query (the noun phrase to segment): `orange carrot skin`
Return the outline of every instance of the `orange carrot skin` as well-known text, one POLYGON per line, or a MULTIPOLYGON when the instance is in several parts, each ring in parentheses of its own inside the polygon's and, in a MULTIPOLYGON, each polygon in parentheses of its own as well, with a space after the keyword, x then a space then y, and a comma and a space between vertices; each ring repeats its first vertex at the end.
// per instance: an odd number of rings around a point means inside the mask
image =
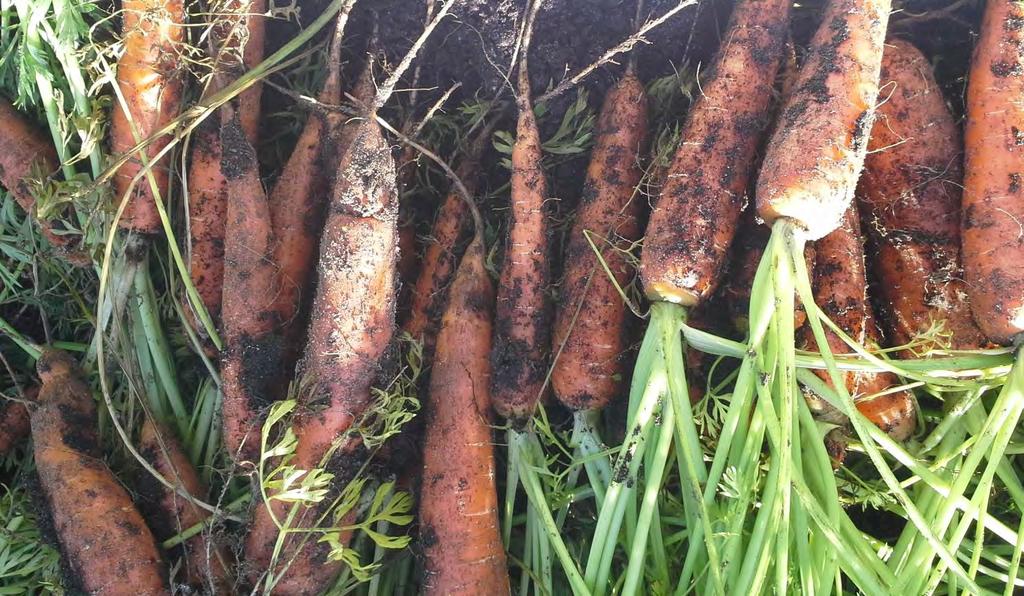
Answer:
POLYGON ((665 185, 651 215, 641 258, 640 273, 648 298, 693 306, 706 299, 714 290, 734 235, 754 163, 754 155, 767 122, 765 117, 785 47, 790 3, 783 0, 747 0, 737 3, 713 73, 701 86, 702 94, 692 108, 665 185))
MULTIPOLYGON (((144 423, 140 435, 138 449, 145 459, 167 480, 183 489, 197 499, 206 498, 207 491, 180 444, 170 431, 148 418, 144 423)), ((184 497, 169 489, 155 479, 149 478, 141 484, 151 488, 148 494, 140 488, 140 503, 156 534, 164 541, 184 530, 204 522, 210 517, 210 513, 188 502, 184 497)), ((182 544, 184 553, 185 577, 190 585, 213 594, 227 594, 233 592, 233 582, 228 565, 231 560, 226 549, 219 545, 211 544, 209 535, 203 531, 182 544)))
MULTIPOLYGON (((854 203, 849 209, 840 227, 815 243, 816 259, 813 280, 814 299, 824 313, 855 341, 862 345, 877 344, 880 335, 868 297, 864 249, 856 207, 854 203)), ((916 425, 916 403, 908 390, 870 399, 865 398, 899 384, 898 378, 890 373, 848 371, 843 373, 844 383, 859 411, 896 440, 904 440, 912 434, 916 425)), ((848 354, 853 350, 838 336, 826 328, 827 345, 836 354, 848 354)), ((809 327, 805 327, 801 333, 804 346, 810 350, 817 350, 817 344, 809 327)), ((826 371, 817 369, 816 374, 831 386, 830 374, 826 371)))
MULTIPOLYGON (((131 115, 131 122, 119 102, 115 102, 111 118, 111 149, 114 154, 122 154, 149 137, 177 116, 182 99, 182 82, 185 75, 181 71, 180 46, 184 41, 185 12, 182 0, 127 0, 122 3, 124 53, 117 67, 117 81, 131 115), (138 140, 133 134, 133 123, 138 140)), ((131 194, 118 227, 145 234, 156 234, 163 230, 148 177, 144 176, 133 186, 131 180, 145 168, 136 153, 114 173, 113 184, 116 202, 131 194)), ((166 198, 169 186, 170 160, 166 158, 150 164, 153 177, 162 197, 166 198)), ((170 142, 171 135, 163 135, 148 145, 144 152, 150 159, 170 142)))
MULTIPOLYGON (((191 162, 188 173, 190 248, 190 275, 200 297, 214 321, 219 318, 223 280, 224 234, 227 207, 226 182, 220 170, 221 150, 217 117, 208 117, 193 134, 191 162)), ((221 90, 238 71, 254 67, 262 60, 264 51, 266 0, 252 0, 226 8, 233 12, 224 17, 228 22, 214 25, 215 50, 221 53, 213 56, 221 73, 214 75, 205 94, 209 96, 221 90), (236 64, 238 48, 244 43, 241 53, 242 64, 236 64)), ((262 84, 256 83, 240 94, 237 99, 241 126, 249 143, 255 146, 258 140, 262 84)), ((199 330, 201 325, 193 324, 199 330)))
POLYGON ((965 130, 965 164, 962 243, 965 277, 975 319, 988 338, 997 343, 1008 344, 1017 340, 1024 329, 1024 238, 1020 225, 1024 220, 1024 104, 1021 99, 1024 95, 1024 4, 1015 0, 989 0, 986 7, 970 73, 967 97, 967 120, 965 130))
POLYGON ((783 110, 778 127, 769 144, 757 185, 757 207, 760 217, 771 224, 781 218, 794 221, 808 240, 821 238, 839 226, 847 207, 852 201, 866 152, 868 135, 873 123, 885 34, 891 5, 890 0, 831 0, 812 41, 795 87, 783 110))
MULTIPOLYGON (((22 444, 24 440, 29 434, 30 430, 29 413, 24 404, 19 402, 4 400, 0 402, 0 456, 7 454, 18 445, 22 444)), ((26 399, 34 399, 35 389, 26 390, 26 399)))
POLYGON ((484 264, 485 252, 482 240, 478 235, 469 246, 455 276, 438 338, 430 385, 429 419, 425 426, 423 476, 420 498, 420 521, 425 553, 425 595, 447 595, 506 594, 510 591, 504 549, 500 537, 488 385, 490 380, 491 312, 495 297, 493 288, 484 264))
POLYGON ((539 131, 528 97, 520 97, 516 141, 512 151, 511 206, 504 262, 499 283, 495 321, 495 338, 492 350, 492 401, 496 411, 516 424, 524 424, 532 414, 543 389, 551 337, 551 305, 547 295, 550 278, 550 257, 548 249, 549 225, 545 211, 547 184, 541 164, 542 152, 539 131))
POLYGON ((28 182, 35 167, 45 175, 53 173, 59 166, 57 156, 51 142, 25 119, 10 103, 0 96, 0 131, 0 184, 9 191, 17 203, 39 223, 41 231, 58 253, 71 263, 80 266, 92 264, 89 257, 74 249, 74 237, 55 233, 60 224, 56 221, 38 220, 35 205, 35 200, 28 182))
POLYGON ((629 341, 626 325, 629 310, 598 260, 584 234, 589 231, 620 288, 627 285, 634 272, 622 254, 611 247, 626 249, 640 237, 639 218, 643 200, 634 192, 642 177, 640 158, 647 145, 647 97, 642 82, 629 71, 607 94, 596 126, 596 139, 581 200, 565 254, 565 273, 554 333, 553 350, 558 352, 553 368, 551 380, 556 396, 568 407, 575 410, 602 408, 622 390, 626 375, 624 357, 629 341))
POLYGON ((874 249, 873 263, 884 303, 893 344, 903 346, 942 321, 951 341, 949 346, 958 349, 977 349, 985 340, 973 320, 960 267, 961 136, 925 56, 908 42, 892 39, 885 48, 880 81, 885 89, 891 89, 879 106, 857 195, 874 249))
MULTIPOLYGON (((299 372, 313 384, 315 394, 293 424, 298 442, 293 464, 303 470, 318 466, 334 441, 342 437, 365 411, 370 401, 370 390, 379 369, 380 362, 392 340, 395 327, 395 283, 398 203, 394 159, 375 119, 362 120, 356 127, 352 143, 340 161, 320 251, 319 276, 305 353, 299 372)), ((283 548, 281 561, 294 560, 278 586, 281 594, 318 594, 332 582, 341 568, 341 563, 324 559, 327 547, 310 539, 299 553, 294 553, 297 540, 288 540, 283 548)), ((257 506, 246 546, 246 557, 253 569, 267 569, 278 533, 264 503, 257 506)), ((344 458, 359 444, 354 437, 344 442, 336 455, 344 458)), ((299 523, 313 521, 315 511, 300 512, 299 523)), ((286 510, 277 502, 275 512, 286 510)))
POLYGON ((226 120, 221 130, 222 168, 227 186, 227 206, 223 296, 223 321, 225 348, 221 361, 223 399, 222 410, 225 446, 231 456, 240 460, 258 461, 259 453, 261 409, 279 395, 283 381, 280 366, 282 344, 277 330, 279 323, 275 303, 280 290, 280 281, 272 253, 274 241, 266 195, 261 184, 255 152, 244 136, 237 115, 225 113, 226 120))
POLYGON ((46 349, 36 364, 42 384, 31 417, 35 462, 46 505, 52 518, 62 554, 83 593, 107 595, 170 595, 156 542, 130 497, 102 460, 96 430, 96 410, 91 392, 70 356, 58 350, 46 349))

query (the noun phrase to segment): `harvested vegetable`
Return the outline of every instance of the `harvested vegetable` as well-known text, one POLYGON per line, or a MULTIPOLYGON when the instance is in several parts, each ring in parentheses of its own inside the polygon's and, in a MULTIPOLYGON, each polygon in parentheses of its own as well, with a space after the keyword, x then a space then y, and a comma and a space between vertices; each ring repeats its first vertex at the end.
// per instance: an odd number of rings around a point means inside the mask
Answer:
MULTIPOLYGON (((24 404, 20 402, 0 397, 0 456, 4 455, 23 442, 30 432, 30 426, 29 413, 24 404)), ((30 401, 34 400, 37 390, 33 388, 25 392, 25 399, 30 401)))

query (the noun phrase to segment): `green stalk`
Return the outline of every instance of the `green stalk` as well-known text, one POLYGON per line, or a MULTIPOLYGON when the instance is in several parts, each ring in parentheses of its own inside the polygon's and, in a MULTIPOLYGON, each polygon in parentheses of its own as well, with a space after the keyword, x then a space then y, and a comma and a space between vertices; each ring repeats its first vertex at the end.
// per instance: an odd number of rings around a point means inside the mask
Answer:
POLYGON ((577 453, 582 460, 586 471, 588 480, 594 492, 595 500, 598 511, 602 506, 606 490, 611 478, 611 469, 601 440, 596 430, 596 426, 600 413, 595 410, 574 412, 574 423, 572 441, 577 453))

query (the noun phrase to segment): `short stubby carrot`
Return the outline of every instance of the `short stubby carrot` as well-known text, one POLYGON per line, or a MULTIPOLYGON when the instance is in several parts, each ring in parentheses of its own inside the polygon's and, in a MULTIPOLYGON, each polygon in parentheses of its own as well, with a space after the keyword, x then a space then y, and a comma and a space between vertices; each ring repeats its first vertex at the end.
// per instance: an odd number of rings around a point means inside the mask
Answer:
POLYGON ((943 339, 937 343, 957 349, 977 349, 985 340, 972 318, 960 262, 960 228, 962 168, 961 136, 925 56, 907 41, 890 40, 884 51, 880 82, 888 91, 879 106, 857 195, 868 235, 872 239, 874 272, 882 282, 877 286, 884 306, 881 313, 886 322, 894 345, 905 345, 943 324, 943 339))
POLYGON ((817 240, 837 228, 853 198, 867 148, 868 136, 873 123, 884 42, 891 4, 890 0, 830 0, 810 45, 794 89, 786 103, 768 148, 758 180, 756 195, 758 215, 770 224, 779 219, 788 219, 795 223, 807 240, 817 240))
MULTIPOLYGON (((813 278, 814 297, 822 312, 858 344, 876 344, 881 338, 868 296, 868 290, 864 248, 856 206, 851 204, 841 226, 815 243, 816 259, 813 278)), ((878 395, 899 384, 898 378, 890 372, 847 371, 842 374, 846 388, 860 412, 895 439, 904 440, 910 436, 916 427, 916 403, 911 393, 907 390, 878 395)), ((851 353, 852 349, 836 334, 826 328, 828 346, 834 354, 851 353)), ((825 402, 819 402, 810 395, 812 404, 825 409, 818 414, 837 422, 842 420, 842 416, 825 402)), ((807 350, 814 350, 817 344, 809 326, 802 329, 802 342, 807 350)), ((816 370, 815 374, 831 385, 831 378, 827 370, 816 370)))
POLYGON ((1005 344, 1016 341, 1024 329, 1024 237, 1021 226, 1024 221, 1024 59, 1024 5, 1016 0, 990 0, 987 4, 969 76, 965 133, 965 167, 962 222, 962 246, 965 277, 976 322, 992 341, 1005 344))
POLYGON ((639 239, 643 200, 635 191, 643 175, 639 157, 645 153, 648 133, 647 98, 643 84, 630 68, 625 75, 606 95, 596 127, 596 138, 581 199, 565 252, 565 270, 556 317, 553 346, 556 355, 551 378, 553 389, 561 402, 574 410, 600 409, 621 392, 627 375, 625 358, 629 340, 627 325, 629 309, 616 287, 626 288, 634 272, 623 252, 639 239), (615 280, 610 279, 591 246, 591 241, 600 249, 602 258, 615 280))
POLYGON ((489 392, 492 313, 495 295, 485 264, 485 251, 481 236, 477 235, 468 247, 453 280, 437 343, 431 378, 424 439, 423 474, 420 493, 420 534, 424 545, 425 563, 424 592, 430 595, 508 594, 509 578, 499 527, 493 441, 491 437, 489 392))
POLYGON ((774 82, 784 53, 788 27, 790 3, 779 0, 746 0, 736 4, 713 71, 701 84, 701 94, 693 106, 681 134, 682 140, 648 225, 641 257, 640 272, 646 294, 652 300, 666 301, 688 307, 698 304, 714 292, 735 232, 753 170, 755 153, 767 124, 765 116, 772 98, 774 82))
POLYGON ((89 387, 67 352, 46 348, 37 362, 37 370, 42 383, 31 412, 31 422, 35 463, 44 498, 43 505, 48 509, 64 560, 82 592, 107 596, 169 595, 165 571, 155 539, 128 494, 103 461, 99 443, 95 403, 89 387))
MULTIPOLYGON (((122 5, 122 36, 124 51, 117 65, 117 83, 127 109, 116 101, 111 117, 111 152, 122 155, 154 134, 177 116, 181 106, 183 85, 186 74, 179 54, 184 40, 185 11, 182 0, 126 0, 122 5)), ((145 170, 142 160, 134 153, 114 174, 113 181, 116 202, 128 201, 118 225, 123 229, 148 234, 157 234, 163 229, 151 184, 146 175, 133 183, 134 177, 145 170)), ((169 188, 171 159, 166 158, 148 164, 156 188, 164 201, 169 188)), ((142 150, 149 160, 166 146, 172 137, 168 133, 153 140, 142 150)))

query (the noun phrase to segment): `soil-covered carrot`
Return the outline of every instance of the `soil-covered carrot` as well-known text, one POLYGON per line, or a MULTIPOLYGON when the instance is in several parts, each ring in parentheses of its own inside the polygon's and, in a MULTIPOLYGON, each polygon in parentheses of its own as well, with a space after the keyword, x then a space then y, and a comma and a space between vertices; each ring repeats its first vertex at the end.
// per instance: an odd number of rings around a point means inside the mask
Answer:
POLYGON ((767 123, 765 117, 785 47, 790 3, 779 0, 748 0, 736 4, 714 70, 701 85, 701 95, 692 108, 664 187, 649 221, 641 259, 640 271, 646 293, 651 299, 692 306, 707 298, 714 290, 734 235, 753 167, 755 153, 767 123))
POLYGON ((225 348, 221 358, 224 442, 229 454, 237 459, 257 461, 260 437, 261 409, 276 398, 285 377, 280 362, 282 350, 276 301, 280 290, 279 272, 273 257, 274 240, 266 195, 261 183, 255 151, 244 136, 237 113, 225 108, 225 121, 221 129, 222 161, 221 167, 227 183, 227 201, 223 297, 223 321, 225 348))
MULTIPOLYGON (((864 249, 856 207, 852 203, 840 227, 815 243, 816 259, 813 278, 813 286, 815 301, 824 313, 855 341, 861 345, 877 343, 881 338, 868 297, 864 249)), ((874 396, 900 383, 893 373, 881 372, 845 371, 843 375, 845 386, 860 412, 895 439, 904 441, 914 431, 916 423, 916 403, 908 390, 874 396)), ((846 343, 830 330, 826 330, 829 348, 837 355, 852 352, 846 343)), ((801 340, 807 349, 814 350, 816 343, 809 327, 804 327, 801 340)), ((827 418, 837 416, 837 412, 829 410, 826 404, 817 404, 812 395, 811 403, 824 407, 823 416, 827 418)), ((816 374, 831 385, 828 371, 818 370, 816 374)))
POLYGON ((867 233, 873 242, 873 268, 881 283, 878 288, 884 307, 881 311, 895 345, 904 345, 943 323, 944 338, 937 343, 969 350, 980 346, 985 340, 972 318, 960 264, 961 139, 959 130, 945 102, 926 57, 912 45, 902 40, 891 40, 885 49, 880 80, 883 87, 892 89, 880 103, 859 188, 858 195, 867 233))
POLYGON ((621 392, 626 376, 624 357, 629 341, 627 326, 628 308, 595 254, 585 234, 589 234, 620 287, 627 286, 633 271, 622 251, 640 238, 639 219, 643 200, 634 194, 643 174, 639 163, 647 142, 647 99, 644 86, 630 68, 625 75, 607 94, 596 127, 596 138, 579 207, 565 254, 565 272, 554 332, 553 349, 557 354, 551 378, 554 391, 563 404, 575 410, 601 408, 621 392))
POLYGON ((58 162, 56 153, 50 141, 38 131, 4 98, 0 97, 0 184, 9 191, 17 203, 38 222, 44 235, 60 254, 75 265, 85 265, 91 262, 87 257, 74 249, 75 236, 59 234, 61 224, 55 220, 39 220, 36 208, 36 200, 29 182, 35 172, 46 177, 58 169, 58 162))
POLYGON ((438 337, 431 377, 424 449, 423 475, 420 494, 420 529, 425 555, 425 594, 445 595, 507 594, 509 590, 508 572, 499 529, 493 446, 490 429, 490 401, 489 397, 492 306, 494 302, 494 291, 484 264, 485 252, 482 237, 478 234, 468 247, 455 275, 438 337))
MULTIPOLYGON (((23 442, 30 432, 29 414, 24 404, 16 401, 0 398, 0 456, 6 454, 15 447, 23 442)), ((25 399, 30 400, 34 399, 37 390, 33 388, 25 392, 25 399)))
MULTIPOLYGON (((220 311, 223 278, 224 236, 227 203, 225 179, 220 169, 221 155, 219 132, 220 117, 211 114, 193 134, 191 161, 188 174, 190 250, 189 255, 190 275, 198 293, 209 313, 216 321, 220 311)), ((211 24, 211 37, 213 72, 203 96, 209 97, 221 90, 243 70, 253 67, 263 59, 266 0, 234 1, 222 11, 223 15, 211 24)), ((238 95, 239 118, 247 140, 255 147, 258 137, 262 84, 256 83, 238 95)))
MULTIPOLYGON (((185 497, 170 489, 142 470, 139 485, 139 506, 159 540, 166 540, 209 519, 210 513, 189 502, 185 497)), ((206 488, 175 437, 161 425, 147 419, 141 430, 138 447, 140 453, 162 477, 194 497, 205 498, 206 488)), ((188 584, 211 594, 226 594, 233 591, 228 550, 213 542, 208 533, 204 531, 183 542, 176 552, 184 561, 184 576, 188 584)))
POLYGON ((811 43, 795 87, 783 109, 777 129, 770 142, 758 180, 756 193, 758 214, 769 223, 781 218, 792 220, 809 240, 819 239, 837 227, 853 197, 867 147, 868 134, 873 123, 885 34, 891 4, 890 0, 831 0, 811 43))
POLYGON ((95 403, 89 387, 69 355, 58 350, 46 349, 36 364, 42 384, 31 412, 31 421, 35 462, 44 498, 43 504, 49 512, 64 560, 82 593, 111 595, 168 595, 164 568, 153 536, 128 494, 102 460, 99 445, 95 403))
MULTIPOLYGON (((355 421, 364 414, 370 402, 371 388, 395 330, 395 283, 398 201, 393 156, 373 116, 358 123, 353 139, 339 165, 320 248, 319 275, 305 354, 299 368, 301 376, 309 381, 313 391, 293 425, 298 442, 292 464, 306 470, 319 466, 335 440, 343 440, 337 454, 349 454, 359 441, 343 439, 355 421)), ((297 544, 306 537, 299 533, 286 540, 278 563, 291 563, 277 587, 284 594, 316 594, 326 588, 339 572, 342 563, 325 559, 329 546, 310 538, 299 551, 297 544)), ((246 546, 246 558, 254 569, 267 569, 279 534, 265 503, 258 504, 246 546)), ((313 524, 316 511, 308 510, 296 514, 295 525, 313 524)), ((271 505, 281 518, 287 510, 286 505, 278 501, 271 505)))
MULTIPOLYGON (((402 328, 413 337, 423 342, 425 355, 432 353, 434 340, 445 307, 448 290, 459 259, 459 244, 469 227, 467 206, 454 187, 440 206, 428 241, 425 247, 421 265, 411 295, 411 305, 408 318, 402 328)), ((480 132, 457 169, 457 174, 471 194, 475 194, 480 178, 480 165, 483 152, 490 140, 490 127, 480 132)))
POLYGON ((1024 6, 1018 0, 991 0, 987 3, 970 73, 967 97, 967 121, 965 129, 965 164, 962 243, 965 277, 976 322, 992 341, 1005 344, 1015 341, 1024 329, 1024 237, 1021 226, 1024 221, 1024 59, 1024 6))
MULTIPOLYGON (((182 0, 127 0, 122 3, 122 35, 124 51, 117 65, 117 83, 127 108, 128 114, 117 101, 111 115, 111 151, 116 154, 123 154, 150 136, 177 116, 182 100, 182 86, 185 75, 180 56, 180 46, 184 41, 185 10, 182 0)), ((133 186, 133 178, 145 169, 137 153, 118 169, 113 178, 115 201, 129 200, 119 224, 120 228, 147 234, 157 234, 162 228, 151 185, 145 175, 133 186)), ((163 200, 168 191, 170 175, 170 159, 149 163, 150 170, 163 200)), ((152 141, 143 152, 148 157, 155 155, 170 141, 170 135, 164 135, 152 141)))

